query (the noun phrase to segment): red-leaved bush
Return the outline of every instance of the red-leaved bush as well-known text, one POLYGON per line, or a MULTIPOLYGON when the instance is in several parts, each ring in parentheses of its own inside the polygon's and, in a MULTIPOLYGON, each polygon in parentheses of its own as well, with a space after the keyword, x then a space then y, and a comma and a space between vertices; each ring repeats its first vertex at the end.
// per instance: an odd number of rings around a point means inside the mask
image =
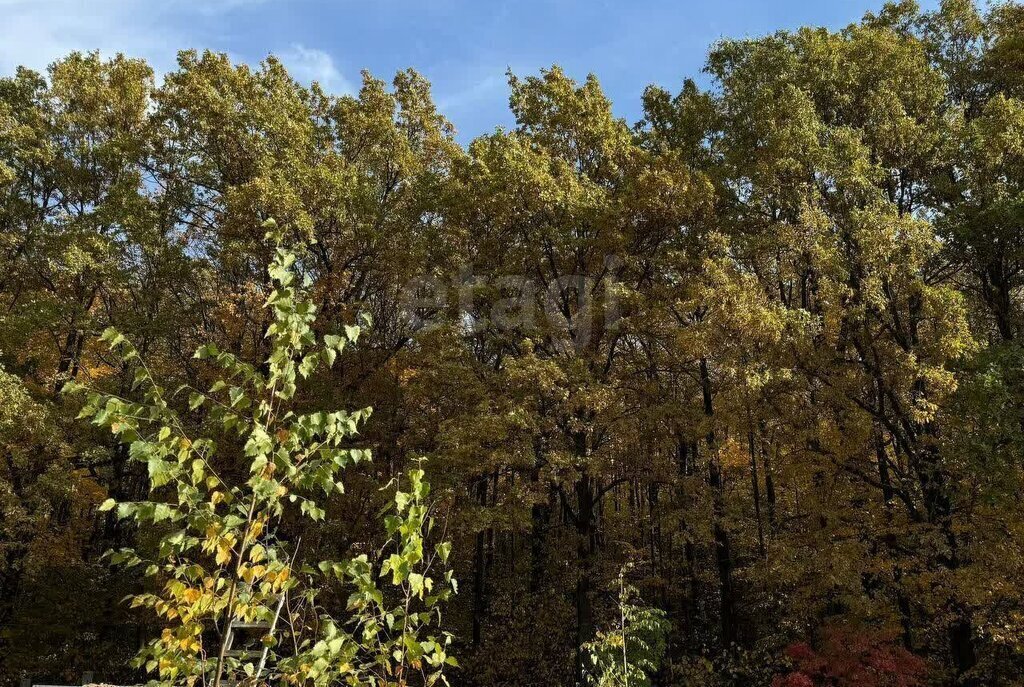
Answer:
POLYGON ((823 632, 817 651, 804 641, 787 646, 786 654, 793 663, 794 670, 773 680, 772 687, 922 687, 927 670, 926 663, 897 643, 892 635, 870 631, 853 631, 842 628, 826 628, 823 632))

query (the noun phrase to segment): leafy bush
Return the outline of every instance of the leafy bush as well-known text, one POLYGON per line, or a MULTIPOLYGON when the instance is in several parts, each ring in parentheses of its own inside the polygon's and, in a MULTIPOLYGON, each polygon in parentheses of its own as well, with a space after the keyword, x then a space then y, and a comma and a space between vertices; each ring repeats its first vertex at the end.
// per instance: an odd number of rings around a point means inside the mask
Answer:
POLYGON ((785 651, 794 665, 794 670, 773 680, 772 687, 921 687, 928 668, 923 660, 896 643, 890 635, 867 631, 857 631, 832 627, 824 630, 818 650, 803 642, 792 644, 785 651))
POLYGON ((598 687, 616 687, 620 686, 647 687, 651 685, 651 676, 658 670, 666 649, 666 640, 670 627, 664 611, 644 605, 639 601, 637 589, 625 582, 625 569, 619 574, 619 595, 618 599, 619 621, 616 628, 598 632, 594 640, 583 647, 588 660, 586 664, 586 683, 598 687))
POLYGON ((298 414, 292 407, 298 383, 322 365, 331 366, 347 345, 356 343, 361 328, 354 324, 319 341, 311 328, 316 313, 297 280, 297 252, 284 246, 282 233, 269 221, 267 235, 277 246, 268 272, 275 286, 266 301, 274 319, 267 331, 271 352, 262 370, 211 344, 200 348, 195 357, 213 363, 222 372, 207 392, 185 386, 170 395, 158 384, 133 345, 115 330, 107 330, 102 337, 125 363, 136 366, 133 389, 141 401, 90 390, 80 415, 128 444, 131 457, 148 466, 150 500, 118 503, 109 498, 101 507, 145 526, 159 538, 151 560, 132 548, 112 552, 112 561, 130 567, 143 566, 154 590, 132 596, 132 606, 150 608, 160 619, 163 631, 141 653, 137 662, 164 684, 220 684, 243 679, 297 685, 351 684, 387 687, 435 683, 453 660, 447 653, 451 636, 431 629, 440 618, 440 606, 456 589, 450 570, 436 580, 429 575, 435 564, 446 565, 451 545, 444 541, 428 552, 425 541, 433 524, 428 501, 429 486, 420 467, 407 473, 408 490, 398 489, 385 524, 389 540, 378 561, 364 554, 350 561, 323 561, 315 566, 300 566, 296 544, 279 537, 279 526, 287 512, 319 522, 326 514, 319 500, 343 491, 340 471, 371 456, 369 450, 351 445, 372 409, 298 414), (192 435, 171 402, 187 394, 189 412, 207 408, 209 419, 229 436, 238 437, 249 469, 237 479, 218 471, 214 457, 226 442, 192 435), (335 619, 318 602, 318 594, 333 582, 352 585, 347 619, 335 619), (231 646, 232 627, 255 629, 261 634, 258 648, 231 646), (383 591, 375 580, 389 575, 391 588, 383 591))

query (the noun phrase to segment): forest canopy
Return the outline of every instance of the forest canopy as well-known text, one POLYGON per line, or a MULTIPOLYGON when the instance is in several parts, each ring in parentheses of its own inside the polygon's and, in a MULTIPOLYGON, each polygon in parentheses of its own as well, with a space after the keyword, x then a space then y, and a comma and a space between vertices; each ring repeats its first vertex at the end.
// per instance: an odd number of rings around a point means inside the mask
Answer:
POLYGON ((711 45, 703 79, 645 89, 640 122, 617 118, 595 75, 577 81, 558 67, 507 76, 513 124, 460 145, 422 75, 409 68, 385 82, 365 72, 358 94, 338 96, 298 82, 274 56, 253 67, 213 52, 184 51, 166 75, 132 56, 71 53, 40 73, 24 68, 0 78, 0 685, 76 680, 85 672, 119 685, 170 676, 160 659, 134 661, 141 645, 173 647, 179 660, 216 652, 228 617, 250 601, 231 585, 226 607, 196 601, 225 583, 215 575, 204 592, 187 555, 245 580, 283 620, 271 656, 309 676, 299 624, 328 637, 325 664, 380 672, 382 685, 430 684, 435 672, 404 670, 436 663, 452 686, 610 685, 827 687, 1019 686, 1024 658, 1024 5, 945 0, 932 12, 902 0, 839 30, 809 27, 711 45), (297 611, 283 601, 289 576, 331 579, 297 611), (186 504, 214 513, 250 503, 250 521, 192 519, 186 504), (426 582, 434 551, 453 572, 426 582), (345 635, 324 618, 356 614, 345 635), (397 614, 416 641, 390 637, 397 614), (190 621, 165 604, 189 596, 190 621))

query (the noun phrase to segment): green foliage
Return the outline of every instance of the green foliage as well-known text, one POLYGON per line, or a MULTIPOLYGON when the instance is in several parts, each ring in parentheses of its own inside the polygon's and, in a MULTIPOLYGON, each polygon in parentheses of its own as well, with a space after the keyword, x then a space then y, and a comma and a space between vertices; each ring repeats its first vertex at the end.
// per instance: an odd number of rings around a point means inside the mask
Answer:
MULTIPOLYGON (((259 680, 270 657, 266 680, 308 684, 409 684, 403 671, 420 668, 429 685, 451 659, 444 653, 451 637, 419 637, 439 615, 438 606, 453 590, 450 571, 436 590, 427 572, 435 558, 424 561, 424 538, 434 522, 427 516, 429 487, 420 469, 410 472, 410 491, 395 494, 395 514, 385 520, 397 550, 382 566, 405 596, 402 607, 389 608, 371 576, 371 565, 365 554, 344 565, 327 561, 296 576, 298 543, 292 546, 278 535, 282 521, 292 509, 314 522, 325 518, 319 500, 343 491, 340 470, 369 458, 369 451, 350 445, 371 410, 297 413, 291 407, 299 381, 312 375, 321 364, 329 367, 346 345, 356 343, 362 327, 347 324, 341 334, 317 338, 311 327, 317 311, 298 282, 297 253, 283 245, 284 234, 269 220, 267 237, 277 245, 268 272, 274 287, 265 300, 273 319, 266 332, 270 349, 264 372, 212 344, 198 348, 195 358, 210 361, 221 373, 206 392, 186 385, 169 394, 156 382, 136 348, 118 331, 108 328, 100 338, 135 370, 132 388, 143 400, 135 401, 71 384, 68 391, 87 390, 87 400, 79 415, 128 444, 131 458, 146 465, 151 500, 131 502, 106 501, 99 507, 161 533, 152 559, 130 548, 111 553, 111 561, 131 568, 143 565, 156 590, 132 596, 132 605, 149 608, 160 618, 163 629, 137 659, 164 684, 219 684, 249 677, 259 680), (351 636, 329 617, 320 618, 319 628, 289 626, 294 654, 278 662, 279 638, 270 628, 263 637, 264 653, 238 657, 228 641, 232 625, 260 623, 276 628, 284 599, 292 595, 314 604, 327 573, 358 588, 349 603, 354 628, 351 636), (172 402, 187 394, 189 412, 206 407, 209 421, 240 442, 247 469, 240 478, 222 477, 211 464, 227 439, 192 437, 172 402), (212 645, 206 635, 215 628, 220 640, 212 645), (413 612, 413 600, 423 603, 425 610, 413 612), (378 635, 395 632, 395 639, 378 640, 378 635)), ((450 545, 442 542, 436 551, 444 565, 450 545)))
POLYGON ((389 542, 379 553, 379 561, 362 554, 345 563, 322 561, 317 565, 321 571, 354 588, 346 603, 351 619, 344 623, 324 617, 323 637, 297 655, 282 661, 281 668, 293 683, 321 685, 344 684, 377 687, 402 687, 413 684, 431 685, 441 681, 448 684, 442 671, 447 666, 458 666, 456 659, 448 653, 452 640, 452 634, 433 630, 441 624, 441 607, 458 588, 450 570, 445 570, 441 578, 432 577, 432 571, 447 565, 452 545, 446 541, 438 542, 431 551, 426 539, 435 525, 428 499, 430 487, 421 468, 409 470, 407 492, 400 485, 395 494, 392 513, 384 517, 389 542), (386 596, 388 589, 380 586, 378 579, 386 579, 397 594, 393 599, 386 596))
POLYGON ((659 669, 666 650, 666 639, 671 628, 663 610, 644 605, 638 597, 637 589, 625 581, 625 568, 619 575, 618 610, 618 622, 614 629, 599 631, 594 640, 584 645, 586 673, 586 684, 602 687, 650 687, 653 677, 659 669))

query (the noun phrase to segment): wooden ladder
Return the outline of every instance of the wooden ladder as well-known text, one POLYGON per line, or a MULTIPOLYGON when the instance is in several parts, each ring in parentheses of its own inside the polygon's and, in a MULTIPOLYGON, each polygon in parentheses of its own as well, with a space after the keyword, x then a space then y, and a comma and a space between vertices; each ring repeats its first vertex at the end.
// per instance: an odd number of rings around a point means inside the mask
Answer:
POLYGON ((251 653, 250 651, 243 648, 235 648, 234 643, 239 630, 267 630, 268 632, 263 634, 272 634, 274 629, 273 624, 266 622, 250 622, 232 621, 227 631, 225 656, 229 657, 240 658, 251 653))
MULTIPOLYGON (((240 658, 250 655, 252 651, 242 648, 234 648, 235 637, 238 630, 263 630, 263 636, 273 636, 285 601, 285 594, 282 593, 279 597, 274 616, 271 622, 245 622, 234 620, 229 624, 225 640, 226 646, 224 655, 227 657, 240 658)), ((262 650, 260 660, 255 674, 258 679, 266 666, 270 647, 264 643, 262 650)))

